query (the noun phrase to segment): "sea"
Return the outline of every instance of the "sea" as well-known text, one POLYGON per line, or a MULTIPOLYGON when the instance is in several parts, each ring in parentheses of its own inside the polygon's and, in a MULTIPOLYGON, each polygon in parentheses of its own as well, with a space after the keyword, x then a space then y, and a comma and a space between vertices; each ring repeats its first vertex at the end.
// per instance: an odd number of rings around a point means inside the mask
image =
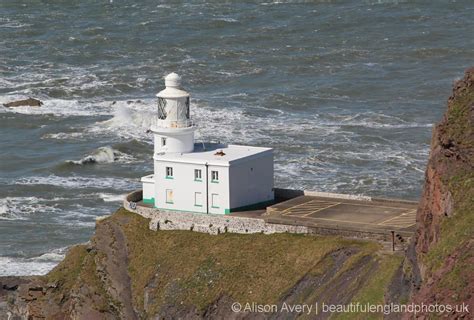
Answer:
POLYGON ((94 231, 96 217, 112 214, 120 205, 124 194, 140 187, 139 178, 152 172, 152 135, 146 131, 157 111, 156 93, 164 88, 163 77, 172 71, 181 74, 183 87, 191 93, 191 116, 198 125, 196 140, 273 147, 275 154, 275 186, 279 187, 416 200, 420 197, 429 150, 432 129, 442 117, 453 84, 474 61, 474 1, 468 1, 231 1, 29 0, 0 0, 0 276, 45 274, 61 261, 69 246, 88 241, 94 231), (29 97, 40 99, 44 104, 40 107, 4 108, 1 104, 29 97))

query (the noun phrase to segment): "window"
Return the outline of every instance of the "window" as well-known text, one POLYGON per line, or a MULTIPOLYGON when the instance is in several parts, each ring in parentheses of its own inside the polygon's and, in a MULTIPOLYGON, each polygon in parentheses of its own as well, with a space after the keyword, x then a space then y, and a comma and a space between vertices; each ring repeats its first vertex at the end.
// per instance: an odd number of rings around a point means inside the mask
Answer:
POLYGON ((158 98, 158 117, 160 120, 164 120, 167 118, 166 105, 166 99, 162 98, 158 98))
POLYGON ((166 178, 170 179, 171 178, 172 180, 173 176, 173 168, 171 167, 166 167, 166 178))
POLYGON ((190 99, 188 96, 185 103, 186 109, 186 119, 190 119, 190 99))
POLYGON ((211 182, 218 182, 219 180, 219 178, 218 171, 211 171, 211 182))
POLYGON ((193 204, 197 207, 202 207, 202 193, 200 192, 195 192, 195 204, 193 204))
POLYGON ((212 194, 212 199, 211 197, 212 202, 211 204, 212 208, 219 208, 219 195, 217 194, 212 194))
POLYGON ((194 177, 195 181, 201 181, 202 179, 202 173, 201 169, 195 169, 194 172, 194 177))
POLYGON ((167 138, 163 137, 161 139, 161 146, 166 146, 166 139, 167 138))
POLYGON ((169 204, 173 204, 173 190, 171 189, 166 189, 166 203, 169 204))

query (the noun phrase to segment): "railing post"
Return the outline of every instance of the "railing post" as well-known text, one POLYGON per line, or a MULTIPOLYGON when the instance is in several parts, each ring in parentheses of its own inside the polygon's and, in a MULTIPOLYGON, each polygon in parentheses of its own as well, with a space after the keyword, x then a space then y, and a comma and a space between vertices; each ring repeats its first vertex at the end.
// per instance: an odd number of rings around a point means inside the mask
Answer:
POLYGON ((396 251, 395 250, 395 232, 393 231, 391 231, 392 239, 392 252, 396 251))

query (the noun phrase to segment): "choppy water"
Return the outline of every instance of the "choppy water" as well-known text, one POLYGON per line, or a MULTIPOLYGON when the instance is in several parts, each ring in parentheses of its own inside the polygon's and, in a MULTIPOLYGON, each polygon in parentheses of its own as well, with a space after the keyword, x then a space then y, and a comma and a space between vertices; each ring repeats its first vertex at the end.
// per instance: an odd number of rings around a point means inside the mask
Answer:
POLYGON ((162 77, 173 70, 182 75, 186 89, 192 93, 192 115, 199 124, 199 139, 274 147, 276 154, 276 185, 282 187, 416 199, 420 192, 433 123, 440 119, 452 84, 473 61, 474 6, 472 1, 431 1, 415 4, 410 1, 356 1, 348 2, 314 1, 306 3, 280 1, 255 4, 222 4, 218 2, 162 3, 155 1, 31 1, 1 0, 0 8, 0 103, 31 96, 45 101, 41 108, 0 109, 0 275, 45 273, 61 259, 67 246, 88 240, 93 231, 95 217, 108 214, 118 207, 122 195, 138 186, 137 178, 152 171, 151 137, 146 131, 154 104, 153 95, 163 87, 162 77), (89 163, 92 157, 100 163, 89 163))

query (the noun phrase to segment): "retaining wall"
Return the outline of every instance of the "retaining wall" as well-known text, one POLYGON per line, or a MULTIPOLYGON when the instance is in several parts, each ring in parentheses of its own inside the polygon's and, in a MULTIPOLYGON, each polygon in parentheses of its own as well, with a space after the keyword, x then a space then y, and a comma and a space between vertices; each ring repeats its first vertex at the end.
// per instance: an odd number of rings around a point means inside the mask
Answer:
MULTIPOLYGON (((228 232, 233 233, 262 233, 266 234, 277 233, 289 233, 331 235, 347 237, 387 241, 391 241, 391 234, 389 231, 385 232, 372 232, 368 230, 356 230, 333 228, 318 226, 310 226, 292 225, 281 223, 275 218, 261 217, 263 218, 252 218, 228 215, 204 214, 181 212, 165 211, 154 208, 137 205, 135 204, 142 200, 142 190, 137 190, 127 195, 123 203, 124 207, 128 210, 136 213, 146 218, 150 219, 149 225, 151 230, 190 230, 203 233, 216 234, 228 232)), ((275 189, 276 196, 285 196, 289 199, 302 195, 315 195, 315 192, 305 192, 296 190, 282 189, 275 189)), ((344 196, 344 199, 356 199, 355 196, 349 198, 345 198, 346 195, 323 193, 317 193, 318 195, 322 194, 326 197, 333 197, 344 196)), ((410 235, 402 235, 408 240, 410 235)), ((386 200, 377 198, 377 201, 386 200)), ((403 203, 409 201, 399 200, 403 203)))
POLYGON ((124 201, 123 205, 128 210, 150 219, 150 229, 155 230, 190 230, 203 233, 216 234, 228 232, 244 234, 249 233, 262 233, 266 234, 279 233, 285 233, 285 232, 302 234, 313 233, 308 227, 281 224, 267 223, 263 219, 242 217, 226 215, 206 214, 167 211, 138 205, 135 204, 141 200, 141 191, 136 191, 129 194, 124 201))
POLYGON ((287 200, 301 196, 305 195, 308 196, 312 196, 329 198, 350 200, 369 201, 373 201, 399 203, 416 204, 419 202, 406 200, 396 199, 390 199, 374 197, 366 196, 362 195, 344 194, 324 192, 315 191, 299 190, 287 189, 279 188, 275 188, 274 191, 276 198, 283 200, 287 200))

